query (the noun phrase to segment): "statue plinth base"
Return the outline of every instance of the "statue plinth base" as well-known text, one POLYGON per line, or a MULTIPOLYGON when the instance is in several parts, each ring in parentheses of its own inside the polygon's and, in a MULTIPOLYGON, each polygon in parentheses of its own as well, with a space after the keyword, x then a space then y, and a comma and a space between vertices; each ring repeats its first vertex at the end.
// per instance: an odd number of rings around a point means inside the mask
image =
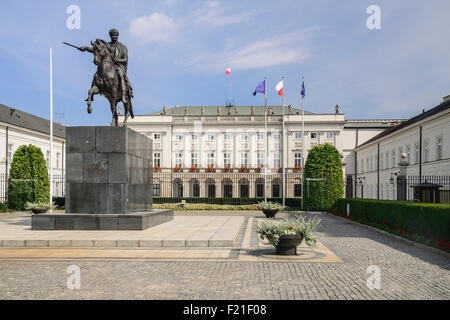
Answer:
POLYGON ((65 191, 66 199, 66 213, 61 215, 41 215, 32 217, 32 229, 43 230, 142 230, 148 227, 173 219, 173 211, 163 215, 152 210, 152 140, 126 127, 66 127, 66 187, 65 191))

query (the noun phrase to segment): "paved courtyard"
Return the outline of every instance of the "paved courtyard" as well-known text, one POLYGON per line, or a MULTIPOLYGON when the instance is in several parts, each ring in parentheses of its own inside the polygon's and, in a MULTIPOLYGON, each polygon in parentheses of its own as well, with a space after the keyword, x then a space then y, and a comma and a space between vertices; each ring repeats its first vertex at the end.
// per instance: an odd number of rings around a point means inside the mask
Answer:
MULTIPOLYGON (((272 248, 258 239, 256 229, 259 218, 256 214, 243 215, 243 222, 232 247, 172 248, 26 248, 0 247, 0 299, 257 299, 450 299, 450 258, 398 241, 387 236, 324 214, 318 214, 323 219, 318 233, 319 243, 312 248, 299 250, 305 254, 291 258, 274 256, 272 248), (72 265, 80 266, 81 272, 81 289, 71 290, 65 286, 68 277, 67 268, 72 265), (365 283, 372 274, 366 272, 369 266, 377 266, 380 271, 380 289, 369 289, 365 283)), ((216 218, 229 216, 228 213, 215 213, 216 218)))

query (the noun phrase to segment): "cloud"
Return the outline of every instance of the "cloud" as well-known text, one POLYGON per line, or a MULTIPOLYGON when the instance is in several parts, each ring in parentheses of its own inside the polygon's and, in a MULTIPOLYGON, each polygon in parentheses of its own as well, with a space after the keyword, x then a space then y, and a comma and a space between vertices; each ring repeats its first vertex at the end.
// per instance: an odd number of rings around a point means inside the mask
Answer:
POLYGON ((241 23, 246 20, 248 20, 253 16, 257 14, 258 12, 254 10, 253 11, 237 12, 231 12, 228 9, 224 8, 222 4, 216 1, 208 1, 205 6, 201 8, 196 11, 191 19, 197 23, 203 25, 207 25, 211 26, 220 27, 233 24, 237 24, 241 23))
POLYGON ((217 53, 209 53, 198 56, 190 60, 186 64, 198 70, 215 73, 222 71, 224 65, 230 66, 234 70, 245 70, 288 64, 298 64, 302 63, 310 57, 310 49, 304 41, 308 38, 310 33, 321 28, 314 27, 300 32, 294 32, 279 36, 274 36, 261 40, 257 40, 240 47, 233 43, 230 48, 221 51, 217 53))
POLYGON ((170 17, 162 13, 157 12, 148 16, 140 17, 136 18, 131 21, 129 29, 130 33, 134 38, 142 43, 164 43, 171 42, 174 40, 176 33, 178 27, 175 21, 170 17))

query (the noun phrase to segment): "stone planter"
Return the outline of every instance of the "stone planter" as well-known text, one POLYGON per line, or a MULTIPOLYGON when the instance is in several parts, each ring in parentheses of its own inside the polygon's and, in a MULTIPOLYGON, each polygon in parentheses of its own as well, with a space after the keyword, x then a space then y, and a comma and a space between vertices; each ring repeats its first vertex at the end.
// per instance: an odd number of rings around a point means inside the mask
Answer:
POLYGON ((45 208, 34 208, 30 210, 34 213, 32 214, 40 214, 45 213, 49 210, 45 208))
POLYGON ((276 209, 272 210, 266 209, 264 209, 262 210, 266 217, 267 218, 274 218, 276 213, 279 211, 276 209))
POLYGON ((296 255, 297 253, 297 246, 299 246, 303 239, 302 235, 294 234, 292 235, 283 235, 280 237, 278 245, 276 247, 276 253, 279 255, 296 255))

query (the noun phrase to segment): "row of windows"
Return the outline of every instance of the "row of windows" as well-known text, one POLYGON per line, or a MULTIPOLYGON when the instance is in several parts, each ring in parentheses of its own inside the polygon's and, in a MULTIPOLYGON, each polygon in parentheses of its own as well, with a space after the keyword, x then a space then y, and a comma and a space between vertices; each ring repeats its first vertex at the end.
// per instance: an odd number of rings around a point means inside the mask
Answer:
MULTIPOLYGON (((225 167, 231 167, 231 153, 223 153, 223 162, 225 167)), ((263 153, 256 153, 256 166, 261 168, 264 164, 264 157, 263 153)), ((183 153, 175 153, 175 166, 181 167, 183 163, 183 153)), ((274 153, 273 156, 273 167, 281 167, 280 153, 274 153)), ((215 162, 215 153, 207 153, 207 166, 214 166, 215 162)), ((191 166, 198 167, 198 163, 199 157, 198 153, 191 153, 191 166)), ((154 166, 161 167, 161 153, 154 153, 154 166)), ((248 153, 241 153, 241 166, 248 166, 248 153)), ((294 166, 301 166, 301 153, 294 153, 294 166)))
MULTIPOLYGON (((333 139, 334 136, 334 132, 325 132, 325 139, 333 139)), ((249 137, 249 134, 240 134, 240 141, 248 141, 249 137)), ((318 139, 318 132, 311 132, 308 136, 312 139, 318 139)), ((159 133, 153 133, 153 140, 161 140, 161 134, 159 133)), ((214 141, 217 135, 211 134, 207 134, 207 140, 214 141)), ((224 133, 223 136, 224 140, 231 140, 231 133, 224 133)), ((257 140, 264 140, 264 133, 256 133, 257 140)), ((185 137, 181 134, 175 134, 175 140, 180 141, 185 137)), ((301 139, 301 132, 294 132, 294 139, 301 139)), ((280 140, 280 133, 275 133, 272 135, 274 140, 280 140)), ((191 140, 198 140, 198 134, 191 134, 191 140)))
MULTIPOLYGON (((401 159, 401 154, 406 153, 406 161, 411 164, 418 164, 420 160, 420 146, 418 141, 413 147, 410 144, 405 146, 405 150, 402 146, 397 149, 393 149, 390 151, 380 152, 380 169, 387 169, 396 167, 401 159)), ((378 165, 377 160, 378 160, 376 154, 359 161, 359 172, 368 172, 377 170, 378 165)), ((442 135, 435 137, 435 156, 434 160, 439 160, 443 159, 443 136, 442 135)), ((430 157, 430 141, 429 138, 423 140, 422 149, 422 161, 427 162, 432 160, 430 157)))

